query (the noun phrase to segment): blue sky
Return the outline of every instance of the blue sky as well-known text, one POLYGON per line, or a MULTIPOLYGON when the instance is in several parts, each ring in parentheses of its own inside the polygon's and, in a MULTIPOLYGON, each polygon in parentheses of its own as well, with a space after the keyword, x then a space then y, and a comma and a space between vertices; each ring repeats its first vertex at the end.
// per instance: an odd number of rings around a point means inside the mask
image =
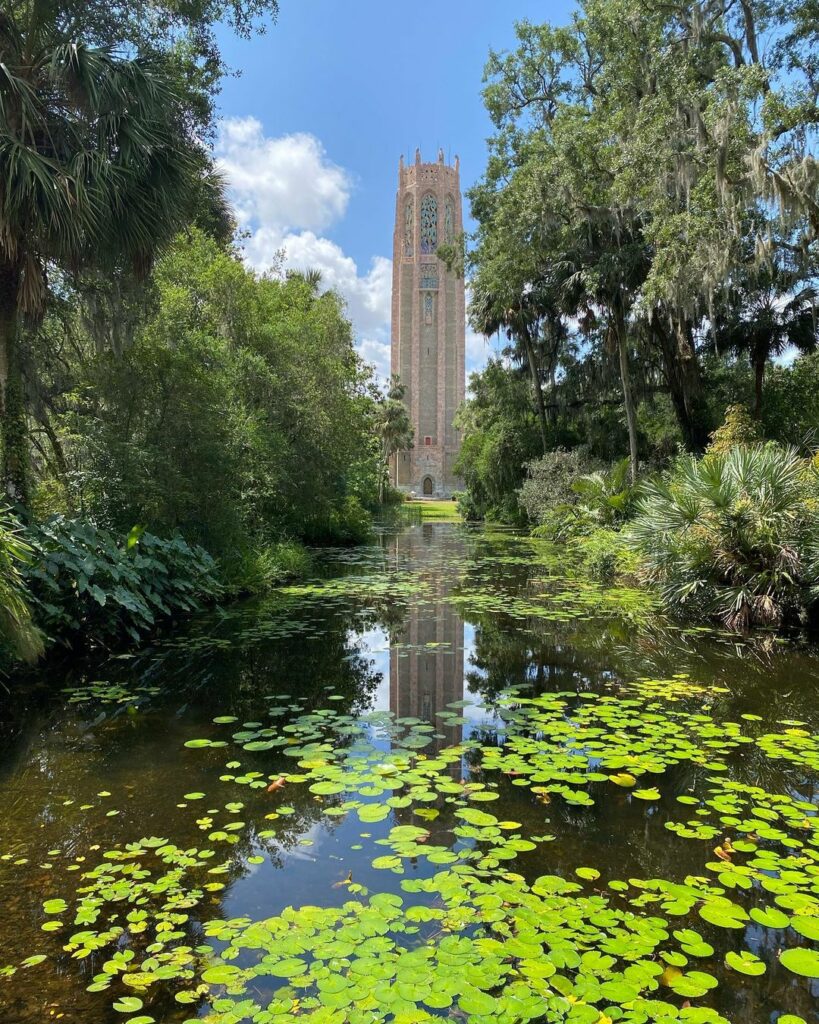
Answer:
MULTIPOLYGON (((422 0, 411 10, 388 0, 282 0, 278 21, 262 36, 242 41, 225 32, 220 40, 227 62, 242 74, 225 80, 219 102, 222 119, 217 155, 228 178, 242 226, 252 234, 246 245, 246 259, 261 270, 283 259, 285 266, 318 267, 327 283, 345 295, 362 354, 384 374, 388 366, 392 231, 399 154, 410 158, 419 145, 424 159, 435 160, 439 146, 450 159, 459 153, 464 190, 480 177, 485 163, 487 137, 492 131, 480 98, 483 67, 490 47, 503 50, 513 46, 515 20, 567 22, 574 5, 563 0, 548 3, 519 0, 422 0)), ((484 361, 487 349, 481 339, 469 336, 467 369, 473 369, 484 361)))

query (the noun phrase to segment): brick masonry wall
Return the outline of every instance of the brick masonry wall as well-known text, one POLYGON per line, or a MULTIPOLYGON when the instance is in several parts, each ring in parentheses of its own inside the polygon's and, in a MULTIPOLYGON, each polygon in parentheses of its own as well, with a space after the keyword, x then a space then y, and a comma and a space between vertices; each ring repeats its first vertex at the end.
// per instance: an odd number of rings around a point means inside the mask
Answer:
POLYGON ((435 496, 447 497, 462 485, 452 472, 461 441, 453 424, 454 415, 465 396, 465 304, 464 283, 433 254, 421 252, 421 204, 428 193, 437 199, 438 243, 445 241, 445 214, 447 198, 453 200, 453 233, 456 238, 463 228, 458 159, 452 167, 445 164, 441 153, 437 163, 423 163, 417 150, 414 164, 400 163, 393 245, 393 280, 391 342, 391 372, 399 376, 406 389, 405 398, 415 433, 415 446, 410 452, 400 453, 393 459, 391 479, 398 488, 423 494, 428 481, 435 496), (413 202, 410 235, 406 235, 408 200, 413 202))

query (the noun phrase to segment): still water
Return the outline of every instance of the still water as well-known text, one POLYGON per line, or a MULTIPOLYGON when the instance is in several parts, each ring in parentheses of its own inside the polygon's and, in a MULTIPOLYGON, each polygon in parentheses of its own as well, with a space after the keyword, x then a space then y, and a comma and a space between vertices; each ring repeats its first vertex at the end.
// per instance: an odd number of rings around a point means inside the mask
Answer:
POLYGON ((445 1018, 461 1021, 649 1021, 815 1022, 819 981, 819 837, 816 810, 818 656, 810 648, 774 641, 745 644, 725 635, 672 627, 644 595, 576 579, 562 553, 513 534, 428 523, 384 531, 373 546, 325 553, 320 577, 260 602, 206 613, 138 653, 47 672, 5 697, 0 714, 0 1017, 3 1024, 216 1021, 411 1022, 445 1018))

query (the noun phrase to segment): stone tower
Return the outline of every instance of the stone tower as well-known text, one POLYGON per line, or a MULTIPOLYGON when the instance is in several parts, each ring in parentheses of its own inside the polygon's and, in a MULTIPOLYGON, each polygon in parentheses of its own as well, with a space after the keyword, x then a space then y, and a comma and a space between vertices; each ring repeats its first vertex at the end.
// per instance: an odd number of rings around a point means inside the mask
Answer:
POLYGON ((405 166, 400 160, 394 236, 391 344, 391 373, 400 378, 414 431, 414 449, 399 453, 393 458, 392 481, 397 488, 428 496, 447 497, 460 486, 453 469, 460 447, 460 439, 453 423, 455 412, 465 396, 465 302, 463 278, 448 270, 436 255, 438 244, 454 241, 463 229, 458 157, 453 167, 446 165, 441 150, 436 163, 421 163, 420 151, 416 150, 414 165, 405 166))

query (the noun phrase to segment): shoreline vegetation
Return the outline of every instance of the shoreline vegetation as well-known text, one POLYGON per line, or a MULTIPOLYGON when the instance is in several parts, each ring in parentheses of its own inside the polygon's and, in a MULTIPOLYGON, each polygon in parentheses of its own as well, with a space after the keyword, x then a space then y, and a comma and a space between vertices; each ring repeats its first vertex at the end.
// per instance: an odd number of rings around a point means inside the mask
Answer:
MULTIPOLYGON (((410 517, 506 522, 570 546, 599 580, 625 573, 658 590, 671 610, 741 630, 810 624, 816 619, 815 453, 819 431, 815 126, 819 101, 793 99, 814 77, 813 37, 804 29, 802 3, 749 15, 753 3, 702 24, 661 5, 635 12, 633 36, 621 38, 622 11, 613 0, 586 0, 568 26, 518 24, 515 50, 489 54, 482 98, 494 127, 485 172, 469 192, 475 233, 439 246, 437 256, 469 280, 471 328, 502 339, 499 354, 472 378, 456 424, 463 443, 456 470, 465 485, 457 503, 410 502, 410 517), (762 21, 779 42, 762 64, 757 36, 762 21)), ((358 354, 344 298, 310 268, 253 271, 211 151, 222 62, 215 29, 227 12, 244 35, 277 12, 276 2, 159 7, 161 16, 64 0, 60 19, 25 0, 13 0, 14 17, 2 20, 0 43, 9 93, 3 100, 0 220, 0 392, 4 523, 0 557, 3 647, 9 659, 35 657, 45 639, 65 633, 95 643, 146 634, 153 618, 229 594, 257 593, 309 572, 309 548, 362 543, 378 517, 403 502, 388 484, 390 458, 414 443, 401 380, 379 381, 358 354), (168 588, 159 594, 138 571, 141 559, 151 558, 168 588)))

